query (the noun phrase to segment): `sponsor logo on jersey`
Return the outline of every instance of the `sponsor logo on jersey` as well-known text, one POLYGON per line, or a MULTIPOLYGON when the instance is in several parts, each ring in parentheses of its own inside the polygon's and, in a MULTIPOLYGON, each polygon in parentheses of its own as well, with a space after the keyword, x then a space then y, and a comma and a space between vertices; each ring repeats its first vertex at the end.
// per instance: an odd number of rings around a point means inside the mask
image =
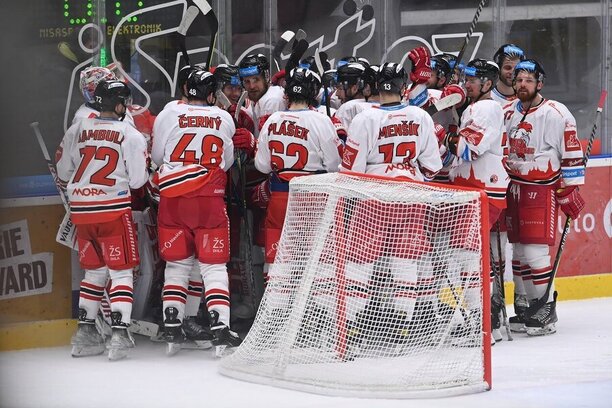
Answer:
POLYGON ((392 163, 394 164, 389 164, 385 170, 385 173, 389 173, 394 171, 395 170, 408 171, 412 176, 416 176, 416 172, 414 167, 409 163, 392 163))
POLYGON ((568 151, 577 151, 581 150, 581 145, 575 130, 564 131, 564 136, 565 150, 568 151))
POLYGON ((343 167, 351 171, 357 154, 357 149, 354 148, 348 145, 346 145, 343 152, 342 159, 342 163, 343 167))
POLYGON ((91 196, 95 196, 108 195, 105 191, 101 189, 93 188, 85 187, 87 188, 78 188, 74 189, 73 194, 73 195, 78 196, 83 196, 87 197, 91 196))
POLYGON ((124 190, 117 193, 118 196, 122 196, 127 195, 128 191, 129 190, 124 190))

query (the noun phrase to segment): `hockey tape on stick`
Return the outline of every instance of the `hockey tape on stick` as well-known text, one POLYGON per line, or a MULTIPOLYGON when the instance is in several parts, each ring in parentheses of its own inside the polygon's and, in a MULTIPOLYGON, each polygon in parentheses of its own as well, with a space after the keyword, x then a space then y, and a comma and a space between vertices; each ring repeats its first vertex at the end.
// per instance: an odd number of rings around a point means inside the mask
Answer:
POLYGON ((304 30, 300 29, 299 28, 295 35, 295 41, 297 42, 301 40, 305 40, 307 38, 307 34, 304 30))
POLYGON ((198 8, 194 6, 190 6, 186 11, 177 29, 177 33, 179 34, 179 46, 184 59, 185 59, 187 65, 191 65, 188 53, 186 49, 186 33, 198 14, 198 8))
POLYGON ((437 101, 433 104, 426 108, 425 110, 428 114, 433 115, 438 112, 442 111, 442 110, 450 108, 455 105, 461 101, 461 95, 457 94, 451 94, 437 101))
MULTIPOLYGON (((525 318, 530 318, 547 303, 554 280, 559 268, 561 257, 571 226, 571 218, 567 217, 564 226, 551 273, 551 276, 545 292, 543 296, 529 306, 525 313, 525 318)), ((604 107, 607 96, 607 90, 602 90, 599 101, 594 122, 583 161, 585 168, 590 156, 592 146, 597 130, 597 124, 604 107)))
POLYGON ((488 0, 481 0, 478 6, 475 14, 465 38, 463 45, 458 55, 455 63, 455 67, 459 67, 460 65, 468 44, 476 26, 478 22, 480 14, 485 5, 488 0))
POLYGON ((280 66, 281 54, 284 49, 289 42, 292 41, 296 34, 292 31, 288 30, 283 33, 273 49, 272 55, 276 66, 277 71, 280 71, 280 66))

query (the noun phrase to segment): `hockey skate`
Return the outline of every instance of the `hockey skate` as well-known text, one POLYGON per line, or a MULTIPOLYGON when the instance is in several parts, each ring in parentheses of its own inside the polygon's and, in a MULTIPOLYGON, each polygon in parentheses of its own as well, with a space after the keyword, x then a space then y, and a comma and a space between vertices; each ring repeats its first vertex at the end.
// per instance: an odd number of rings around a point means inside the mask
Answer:
POLYGON ((526 295, 520 295, 514 294, 514 310, 516 315, 509 318, 510 331, 514 332, 521 333, 526 333, 525 323, 525 319, 524 315, 529 305, 526 295))
POLYGON ((74 357, 82 357, 102 354, 105 349, 105 343, 104 338, 97 329, 95 323, 95 319, 86 319, 86 311, 83 309, 79 309, 79 314, 77 330, 71 340, 72 349, 70 354, 74 357))
POLYGON ((556 333, 556 323, 558 320, 556 312, 556 305, 557 293, 555 290, 553 297, 553 301, 547 303, 543 306, 532 316, 525 321, 525 325, 526 333, 530 336, 542 336, 556 333))
POLYGON ((111 312, 112 326, 112 335, 108 347, 108 360, 114 361, 122 359, 128 356, 129 350, 130 349, 135 347, 134 339, 128 329, 128 325, 122 322, 122 314, 119 312, 111 312))
POLYGON ((215 353, 217 357, 223 356, 226 348, 229 347, 231 348, 239 346, 242 342, 241 338, 227 326, 222 322, 219 321, 219 313, 213 310, 209 312, 212 332, 214 337, 212 343, 215 347, 215 353))
POLYGON ((167 344, 166 355, 171 356, 179 352, 184 341, 185 343, 186 338, 182 328, 182 324, 178 317, 178 310, 174 307, 167 307, 164 312, 165 316, 164 325, 163 339, 167 344))
POLYGON ((187 341, 182 344, 182 348, 189 349, 202 349, 204 350, 212 348, 212 341, 214 337, 208 330, 204 328, 197 322, 195 317, 185 317, 182 327, 184 333, 187 341))
POLYGON ((503 340, 503 337, 501 333, 502 310, 501 309, 503 306, 501 298, 498 294, 494 294, 491 298, 491 334, 492 338, 491 345, 495 345, 495 343, 503 340))
MULTIPOLYGON (((480 317, 477 312, 470 312, 466 310, 463 322, 455 326, 450 333, 450 345, 457 347, 480 347, 482 337, 481 330, 480 317)), ((495 341, 492 336, 491 344, 495 341)))

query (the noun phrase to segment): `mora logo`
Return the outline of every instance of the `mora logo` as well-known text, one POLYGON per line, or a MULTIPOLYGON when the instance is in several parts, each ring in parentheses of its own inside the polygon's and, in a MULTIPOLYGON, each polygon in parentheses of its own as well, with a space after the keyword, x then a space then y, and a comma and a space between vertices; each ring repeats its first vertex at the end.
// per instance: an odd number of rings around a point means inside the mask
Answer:
POLYGON ((95 188, 77 188, 73 191, 73 195, 78 196, 83 196, 87 197, 90 196, 94 196, 107 195, 107 194, 104 190, 95 188))

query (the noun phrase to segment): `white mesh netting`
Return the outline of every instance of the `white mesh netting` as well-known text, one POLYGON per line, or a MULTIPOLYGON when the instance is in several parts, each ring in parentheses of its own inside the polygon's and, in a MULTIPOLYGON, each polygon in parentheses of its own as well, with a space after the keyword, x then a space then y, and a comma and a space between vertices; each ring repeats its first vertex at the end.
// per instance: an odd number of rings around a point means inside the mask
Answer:
POLYGON ((270 268, 268 284, 253 326, 241 346, 220 362, 220 373, 244 380, 325 394, 368 397, 417 397, 469 393, 487 389, 485 366, 489 365, 483 333, 483 282, 482 264, 481 195, 477 192, 456 190, 435 185, 366 178, 354 175, 332 173, 295 178, 291 182, 287 214, 275 262, 270 268))

